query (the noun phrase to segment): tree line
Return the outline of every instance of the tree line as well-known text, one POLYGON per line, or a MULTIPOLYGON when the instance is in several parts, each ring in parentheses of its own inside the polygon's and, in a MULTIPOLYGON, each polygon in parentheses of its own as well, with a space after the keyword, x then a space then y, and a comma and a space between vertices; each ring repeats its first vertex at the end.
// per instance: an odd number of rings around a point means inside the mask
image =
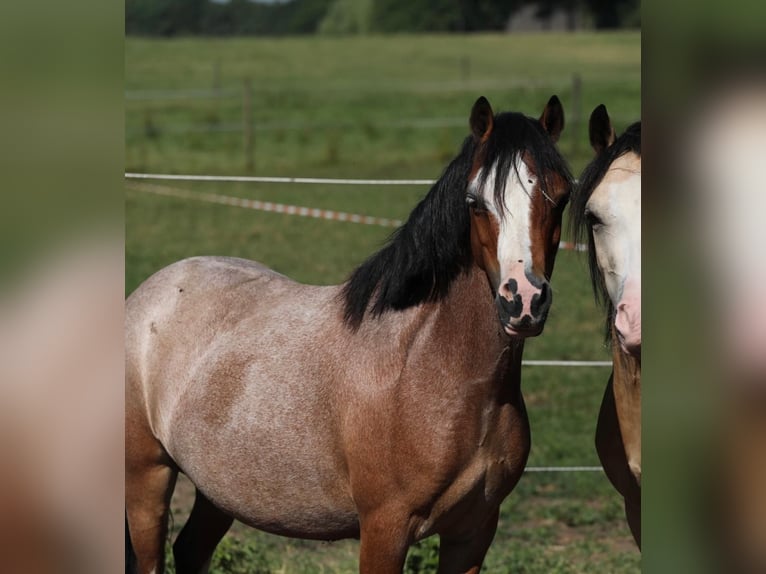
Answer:
POLYGON ((501 30, 505 28, 511 15, 526 4, 535 4, 537 15, 544 17, 560 9, 570 15, 576 14, 596 28, 636 27, 640 25, 639 0, 281 0, 266 2, 247 0, 126 0, 125 26, 127 34, 157 36, 192 35, 288 35, 322 33, 327 34, 347 34, 411 32, 467 32, 501 30))

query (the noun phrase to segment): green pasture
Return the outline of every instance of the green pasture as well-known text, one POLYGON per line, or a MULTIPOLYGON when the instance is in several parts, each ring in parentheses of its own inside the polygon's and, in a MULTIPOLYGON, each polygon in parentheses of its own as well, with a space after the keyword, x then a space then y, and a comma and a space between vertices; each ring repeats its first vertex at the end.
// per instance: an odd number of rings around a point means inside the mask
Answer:
MULTIPOLYGON (((330 38, 126 40, 125 57, 125 171, 369 178, 436 178, 458 148, 467 131, 469 108, 479 95, 486 95, 496 110, 518 110, 537 117, 551 93, 561 97, 568 123, 559 146, 577 174, 590 157, 585 122, 596 104, 606 103, 619 131, 640 116, 640 36, 636 33, 607 34, 453 35, 330 38), (243 79, 251 80, 255 168, 247 171, 242 129, 243 79), (573 75, 580 77, 579 110, 574 109, 573 75)), ((219 254, 256 259, 299 281, 321 284, 341 282, 359 262, 383 244, 392 229, 274 214, 148 194, 146 185, 128 180, 126 184, 126 293, 163 265, 190 255, 219 254)), ((622 516, 621 501, 602 473, 527 474, 503 505, 500 526, 484 567, 487 572, 638 572, 640 560, 622 516)), ((531 466, 598 465, 593 443, 596 417, 609 370, 602 368, 526 367, 523 386, 532 426, 531 466)), ((554 305, 543 336, 529 341, 524 358, 605 360, 601 312, 593 303, 584 255, 566 251, 559 254, 553 279, 554 305)), ((380 187, 325 185, 151 182, 159 187, 229 195, 403 220, 426 190, 426 186, 380 187)), ((278 538, 236 525, 215 558, 215 572, 312 573, 355 572, 357 542, 319 543, 278 538)), ((433 572, 436 541, 428 541, 411 552, 408 572, 433 572)), ((173 505, 175 530, 179 529, 192 498, 182 483, 173 505)))

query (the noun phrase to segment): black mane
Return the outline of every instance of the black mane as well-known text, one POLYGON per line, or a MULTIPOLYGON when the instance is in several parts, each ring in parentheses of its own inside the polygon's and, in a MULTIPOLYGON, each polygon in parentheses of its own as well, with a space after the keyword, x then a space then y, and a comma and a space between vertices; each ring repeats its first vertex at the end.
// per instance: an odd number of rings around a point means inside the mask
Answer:
MULTIPOLYGON (((346 322, 353 328, 358 328, 367 313, 376 318, 388 310, 401 310, 429 301, 439 301, 447 295, 454 280, 471 266, 473 261, 470 242, 470 217, 466 197, 467 185, 475 157, 483 157, 482 186, 495 165, 497 175, 494 196, 498 207, 502 206, 507 178, 519 154, 525 151, 530 154, 540 174, 554 171, 571 181, 567 166, 538 121, 518 113, 503 113, 495 116, 492 133, 485 143, 477 143, 471 135, 464 141, 461 151, 411 213, 408 219, 392 236, 385 247, 370 257, 353 272, 342 291, 346 322)), ((547 194, 548 182, 541 179, 541 185, 547 194)))
POLYGON ((641 157, 641 122, 636 122, 628 127, 623 134, 601 153, 584 169, 572 199, 571 210, 571 222, 574 242, 581 242, 587 240, 589 269, 594 295, 598 304, 605 306, 607 310, 606 323, 606 339, 610 338, 610 328, 614 318, 615 310, 607 291, 604 277, 597 263, 595 247, 592 230, 585 212, 587 202, 613 162, 626 153, 633 152, 641 157))

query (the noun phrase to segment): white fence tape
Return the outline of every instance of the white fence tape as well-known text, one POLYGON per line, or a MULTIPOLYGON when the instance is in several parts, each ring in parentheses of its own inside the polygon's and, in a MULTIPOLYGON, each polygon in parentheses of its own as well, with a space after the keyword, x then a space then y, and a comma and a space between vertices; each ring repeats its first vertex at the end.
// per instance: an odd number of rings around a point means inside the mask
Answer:
POLYGON ((555 472, 603 472, 603 467, 599 466, 562 466, 558 467, 548 466, 539 466, 537 467, 525 467, 524 472, 540 473, 555 472))
POLYGON ((260 211, 293 215, 326 220, 339 221, 395 228, 400 227, 404 223, 400 220, 355 214, 317 208, 312 208, 250 199, 246 198, 209 193, 196 193, 185 190, 153 185, 142 185, 130 188, 134 190, 161 195, 251 209, 260 211))
MULTIPOLYGON (((142 185, 138 190, 156 194, 221 204, 263 211, 302 216, 337 221, 341 221, 396 228, 402 225, 402 220, 362 215, 323 209, 311 208, 210 193, 197 193, 179 189, 148 185, 142 185)), ((393 180, 371 179, 312 178, 294 177, 242 176, 192 175, 131 173, 127 171, 124 178, 134 180, 206 181, 212 182, 281 183, 349 185, 426 185, 433 184, 435 180, 423 179, 405 179, 393 180)), ((566 250, 587 251, 587 245, 561 241, 559 247, 566 250)))
POLYGON ((570 360, 523 360, 521 365, 532 366, 552 366, 575 367, 612 367, 612 361, 592 361, 570 360))
MULTIPOLYGON (((130 188, 135 190, 154 194, 219 204, 261 211, 321 219, 395 228, 399 227, 403 224, 402 220, 363 215, 324 209, 306 207, 211 193, 192 192, 187 190, 141 183, 142 184, 130 188)), ((561 249, 583 251, 587 249, 586 245, 562 241, 558 244, 561 249)), ((343 180, 347 182, 352 180, 343 180)))
POLYGON ((161 180, 188 181, 243 182, 248 183, 281 183, 304 184, 361 185, 430 185, 436 182, 431 179, 400 179, 396 180, 378 179, 317 178, 297 177, 244 176, 198 175, 156 174, 138 173, 125 173, 125 179, 161 180))

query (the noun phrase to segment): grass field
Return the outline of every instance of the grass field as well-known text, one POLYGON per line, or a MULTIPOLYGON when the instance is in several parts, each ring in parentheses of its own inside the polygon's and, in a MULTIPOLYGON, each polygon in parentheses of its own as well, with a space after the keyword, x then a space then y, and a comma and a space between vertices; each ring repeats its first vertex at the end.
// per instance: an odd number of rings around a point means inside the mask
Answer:
MULTIPOLYGON (((170 173, 247 174, 242 142, 242 80, 252 79, 255 134, 255 174, 332 177, 436 178, 459 147, 473 100, 485 94, 496 110, 515 109, 537 117, 552 92, 561 97, 569 121, 560 145, 576 174, 590 157, 585 124, 592 108, 605 102, 619 130, 640 117, 640 35, 625 34, 426 36, 343 38, 126 40, 126 170, 170 173), (580 111, 573 110, 572 77, 576 72, 581 80, 580 111), (216 85, 220 96, 205 94, 216 85)), ((357 263, 383 244, 391 229, 278 215, 146 194, 142 185, 130 181, 126 185, 126 293, 163 265, 190 255, 222 254, 256 259, 300 281, 323 284, 341 282, 357 263)), ((640 559, 624 522, 619 498, 601 473, 539 474, 527 474, 503 505, 500 526, 484 567, 487 572, 638 572, 640 559)), ((531 466, 598 465, 592 438, 608 369, 527 367, 522 383, 532 425, 531 466)), ((584 256, 567 251, 560 253, 553 279, 555 302, 544 335, 527 343, 525 359, 608 359, 601 337, 602 315, 592 301, 584 256)), ((357 542, 319 543, 282 539, 236 525, 216 558, 216 572, 354 572, 357 542)), ((427 189, 417 186, 391 188, 172 182, 165 186, 403 219, 427 189)), ((408 572, 433 572, 435 543, 428 541, 412 552, 408 572)), ((192 498, 187 484, 181 483, 173 503, 175 528, 179 529, 192 498)))

